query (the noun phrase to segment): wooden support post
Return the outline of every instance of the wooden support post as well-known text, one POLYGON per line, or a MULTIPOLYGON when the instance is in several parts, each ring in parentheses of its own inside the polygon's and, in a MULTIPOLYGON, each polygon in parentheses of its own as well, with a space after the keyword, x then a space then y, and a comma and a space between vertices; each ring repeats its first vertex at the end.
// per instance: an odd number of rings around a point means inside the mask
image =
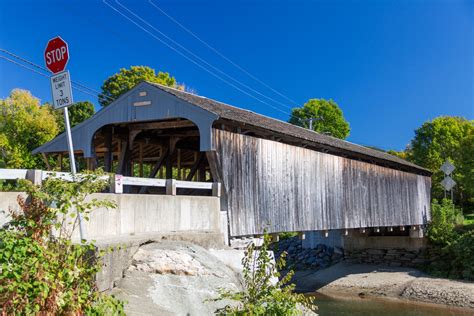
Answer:
POLYGON ((194 164, 191 169, 189 174, 188 175, 186 179, 186 181, 191 181, 195 174, 198 169, 203 161, 205 156, 205 153, 201 152, 199 155, 198 159, 196 159, 194 164))
POLYGON ((213 181, 219 183, 220 189, 220 196, 221 214, 225 213, 227 218, 227 222, 226 226, 227 232, 223 234, 227 236, 227 243, 230 246, 230 238, 228 238, 231 234, 230 233, 230 213, 228 209, 227 198, 227 194, 222 173, 222 170, 219 156, 216 151, 210 151, 206 153, 206 157, 209 164, 211 175, 213 181))
POLYGON ((48 158, 46 154, 47 153, 41 153, 41 155, 43 159, 43 161, 44 161, 48 171, 51 171, 51 167, 49 163, 48 158))
POLYGON ((176 195, 176 180, 174 179, 166 179, 166 194, 169 195, 176 195))
MULTIPOLYGON (((155 178, 163 163, 165 160, 165 159, 169 153, 169 149, 167 149, 160 158, 154 167, 151 171, 149 175, 149 178, 155 178)), ((145 193, 147 188, 146 187, 142 187, 139 192, 141 194, 145 193)))
POLYGON ((181 149, 177 149, 177 177, 180 181, 182 179, 181 168, 181 149))
POLYGON ((207 181, 206 180, 206 173, 204 164, 204 160, 200 165, 200 167, 198 169, 198 181, 203 182, 207 181))
POLYGON ((164 178, 164 168, 162 165, 159 170, 159 176, 158 174, 159 178, 164 178))
POLYGON ((127 160, 129 158, 128 141, 125 140, 121 142, 121 148, 119 160, 119 163, 117 167, 116 173, 118 174, 122 174, 127 175, 124 171, 129 168, 126 168, 126 164, 129 163, 127 160))
POLYGON ((139 146, 139 177, 143 177, 143 143, 140 143, 139 146))
POLYGON ((59 167, 59 171, 62 171, 63 169, 63 156, 61 152, 59 155, 58 161, 59 167))
POLYGON ((172 171, 172 156, 171 154, 167 156, 166 163, 166 179, 171 179, 173 178, 172 171))
POLYGON ((212 185, 212 196, 219 197, 221 196, 221 183, 217 182, 214 182, 212 185))
POLYGON ((104 155, 104 168, 106 172, 110 172, 112 171, 113 161, 113 150, 112 146, 113 138, 113 127, 110 126, 106 128, 105 133, 105 145, 106 151, 104 155))
POLYGON ((169 154, 166 161, 166 178, 168 179, 172 179, 173 177, 173 165, 172 156, 174 153, 176 149, 176 143, 178 142, 179 138, 177 137, 170 137, 169 142, 169 154))

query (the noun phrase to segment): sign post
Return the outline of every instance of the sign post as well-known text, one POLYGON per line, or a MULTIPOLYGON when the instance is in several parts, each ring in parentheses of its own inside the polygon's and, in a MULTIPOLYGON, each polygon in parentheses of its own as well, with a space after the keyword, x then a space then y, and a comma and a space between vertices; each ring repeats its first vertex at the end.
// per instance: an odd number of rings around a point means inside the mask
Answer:
MULTIPOLYGON (((46 66, 53 74, 51 77, 51 85, 54 109, 59 109, 63 108, 67 141, 69 153, 71 172, 74 177, 76 174, 76 169, 73 145, 68 110, 68 106, 73 105, 73 100, 70 76, 69 72, 64 70, 65 69, 69 59, 68 44, 60 37, 58 36, 48 41, 44 54, 46 66)), ((79 224, 80 236, 81 240, 85 239, 81 214, 77 212, 79 224)))
POLYGON ((445 174, 445 178, 441 181, 441 184, 445 190, 445 199, 446 197, 446 191, 450 191, 451 195, 451 199, 453 202, 453 189, 456 184, 456 182, 452 179, 451 175, 455 168, 447 159, 444 164, 440 167, 440 170, 445 174))

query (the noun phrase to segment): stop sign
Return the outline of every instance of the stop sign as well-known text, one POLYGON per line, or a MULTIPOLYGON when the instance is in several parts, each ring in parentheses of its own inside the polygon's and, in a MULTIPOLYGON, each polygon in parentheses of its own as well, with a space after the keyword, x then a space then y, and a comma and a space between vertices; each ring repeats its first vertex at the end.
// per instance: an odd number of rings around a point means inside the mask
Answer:
POLYGON ((49 41, 46 47, 44 54, 46 66, 51 72, 56 73, 60 72, 64 70, 67 64, 69 57, 68 52, 68 48, 67 44, 61 37, 57 36, 49 41))

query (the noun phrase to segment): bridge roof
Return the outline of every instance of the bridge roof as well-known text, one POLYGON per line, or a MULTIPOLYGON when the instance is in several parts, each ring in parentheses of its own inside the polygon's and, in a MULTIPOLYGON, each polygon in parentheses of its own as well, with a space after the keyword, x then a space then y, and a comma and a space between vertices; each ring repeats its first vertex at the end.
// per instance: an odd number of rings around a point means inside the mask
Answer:
POLYGON ((279 120, 272 118, 247 110, 233 106, 211 99, 168 87, 153 83, 149 83, 154 86, 192 104, 217 115, 221 118, 241 123, 247 125, 258 127, 268 130, 276 134, 283 134, 302 141, 307 141, 312 143, 326 146, 334 149, 334 151, 349 157, 366 158, 363 160, 373 161, 392 166, 392 167, 403 166, 413 171, 427 175, 431 175, 431 171, 388 153, 359 145, 327 135, 322 134, 279 120))
MULTIPOLYGON (((92 154, 91 144, 94 133, 101 127, 110 124, 167 119, 175 117, 183 117, 191 120, 197 125, 201 134, 201 151, 212 150, 212 141, 210 135, 212 123, 220 119, 237 123, 246 127, 254 127, 281 138, 294 144, 320 148, 329 153, 363 161, 425 175, 431 175, 430 171, 400 158, 381 151, 362 146, 330 136, 322 134, 247 110, 204 97, 150 82, 142 82, 120 97, 107 107, 99 111, 92 117, 73 128, 72 133, 75 149, 83 151, 85 156, 89 158, 92 154), (143 101, 138 92, 144 90, 148 91, 148 97, 151 101, 151 107, 133 106, 134 101, 143 101)), ((67 151, 66 137, 63 133, 51 141, 35 149, 32 153, 53 152, 67 151)))

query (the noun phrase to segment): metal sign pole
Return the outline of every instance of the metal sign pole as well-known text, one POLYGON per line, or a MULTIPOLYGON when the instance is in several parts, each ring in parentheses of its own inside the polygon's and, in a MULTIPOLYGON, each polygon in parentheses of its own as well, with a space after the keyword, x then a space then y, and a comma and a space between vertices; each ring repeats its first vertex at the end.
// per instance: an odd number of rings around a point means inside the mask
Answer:
MULTIPOLYGON (((73 99, 71 82, 69 72, 65 69, 69 59, 68 45, 61 37, 57 36, 49 41, 44 52, 45 61, 46 67, 54 74, 51 78, 51 85, 54 108, 57 109, 63 108, 66 133, 69 154, 71 171, 74 182, 76 175, 76 168, 71 131, 69 119, 68 106, 73 105, 73 99)), ((82 217, 79 211, 76 209, 79 226, 81 240, 84 240, 84 234, 82 217)))
POLYGON ((68 147, 70 159, 70 161, 71 172, 74 176, 76 173, 76 169, 74 153, 73 148, 72 138, 70 128, 69 116, 67 107, 65 107, 64 110, 64 116, 66 131, 68 147))
MULTIPOLYGON (((71 172, 74 178, 76 174, 76 169, 73 145, 70 126, 69 118, 68 109, 66 106, 64 109, 64 116, 66 131, 67 140, 69 153, 70 161, 71 172)), ((77 213, 79 224, 79 229, 81 241, 85 239, 83 225, 82 216, 78 210, 77 213)))

